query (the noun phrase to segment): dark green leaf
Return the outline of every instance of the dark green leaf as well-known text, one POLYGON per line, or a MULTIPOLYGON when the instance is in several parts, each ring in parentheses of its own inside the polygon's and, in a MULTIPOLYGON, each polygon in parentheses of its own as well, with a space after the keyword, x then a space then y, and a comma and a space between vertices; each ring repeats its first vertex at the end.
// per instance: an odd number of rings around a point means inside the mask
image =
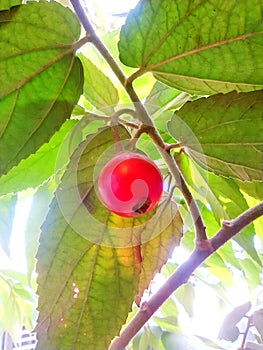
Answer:
POLYGON ((100 70, 88 59, 83 55, 79 55, 80 58, 83 65, 84 73, 84 95, 88 101, 92 103, 97 109, 101 109, 105 111, 109 110, 109 111, 117 105, 119 98, 117 90, 109 78, 100 70))
POLYGON ((233 90, 242 91, 249 91, 262 88, 263 83, 262 74, 263 63, 262 58, 262 9, 263 5, 261 0, 220 2, 216 0, 207 1, 201 0, 192 1, 178 0, 150 0, 146 1, 140 1, 136 8, 129 13, 126 23, 122 28, 120 36, 119 48, 121 61, 128 66, 141 68, 138 75, 151 71, 155 74, 155 77, 169 85, 191 93, 206 94, 213 94, 219 92, 228 92, 233 90))
POLYGON ((54 134, 69 116, 82 91, 83 79, 81 62, 74 55, 75 49, 74 45, 80 34, 80 24, 71 11, 55 2, 29 2, 28 4, 13 8, 9 11, 0 12, 0 108, 1 112, 0 119, 0 161, 1 165, 0 173, 4 174, 21 160, 33 153, 54 134))
POLYGON ((183 148, 203 167, 217 174, 238 179, 244 181, 263 181, 263 169, 262 165, 263 145, 263 124, 262 120, 263 100, 263 90, 258 92, 240 93, 232 92, 225 95, 221 94, 186 103, 173 117, 168 124, 168 128, 172 136, 178 140, 183 148))
POLYGON ((8 195, 0 197, 0 244, 1 248, 5 251, 8 256, 10 252, 9 247, 10 238, 12 231, 13 224, 13 220, 15 215, 15 211, 17 200, 17 195, 8 195))

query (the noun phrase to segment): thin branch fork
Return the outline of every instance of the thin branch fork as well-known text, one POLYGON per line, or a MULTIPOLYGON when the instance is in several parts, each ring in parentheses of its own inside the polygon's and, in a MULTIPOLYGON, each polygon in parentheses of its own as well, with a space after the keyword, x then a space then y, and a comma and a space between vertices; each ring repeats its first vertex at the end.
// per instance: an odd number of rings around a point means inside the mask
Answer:
POLYGON ((109 350, 126 350, 124 349, 143 326, 158 309, 178 287, 187 282, 187 281, 197 267, 215 251, 239 232, 245 227, 256 219, 263 215, 263 201, 261 203, 243 213, 233 220, 223 222, 222 226, 218 232, 216 233, 214 237, 206 241, 201 245, 197 245, 187 261, 180 265, 164 284, 148 301, 143 303, 139 311, 125 328, 124 328, 119 337, 116 337, 110 345, 109 350))

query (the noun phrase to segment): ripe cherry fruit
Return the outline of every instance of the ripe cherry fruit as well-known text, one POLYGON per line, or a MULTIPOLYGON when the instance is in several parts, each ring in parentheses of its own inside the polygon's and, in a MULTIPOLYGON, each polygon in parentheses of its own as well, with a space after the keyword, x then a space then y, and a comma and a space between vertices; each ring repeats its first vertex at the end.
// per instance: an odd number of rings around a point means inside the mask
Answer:
POLYGON ((155 164, 145 156, 131 152, 123 152, 113 157, 103 168, 98 179, 98 190, 99 196, 104 205, 111 211, 123 217, 133 217, 147 213, 157 205, 162 193, 163 187, 163 183, 161 173, 155 164))

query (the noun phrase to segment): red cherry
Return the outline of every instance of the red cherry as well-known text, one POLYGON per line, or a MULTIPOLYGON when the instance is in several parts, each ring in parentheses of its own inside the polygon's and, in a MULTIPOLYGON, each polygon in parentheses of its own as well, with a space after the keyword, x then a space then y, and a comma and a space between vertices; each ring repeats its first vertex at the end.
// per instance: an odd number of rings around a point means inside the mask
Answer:
POLYGON ((103 168, 98 179, 98 191, 100 199, 109 210, 121 216, 128 217, 133 217, 147 213, 156 206, 161 196, 163 188, 163 183, 161 173, 155 164, 145 156, 130 152, 125 152, 117 155, 110 160, 103 168))

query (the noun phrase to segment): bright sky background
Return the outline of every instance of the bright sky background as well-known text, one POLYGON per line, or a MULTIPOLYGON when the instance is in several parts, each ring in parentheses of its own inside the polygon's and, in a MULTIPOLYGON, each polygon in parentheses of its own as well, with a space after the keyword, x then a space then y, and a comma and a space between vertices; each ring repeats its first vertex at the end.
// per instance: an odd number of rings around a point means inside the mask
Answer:
MULTIPOLYGON (((128 12, 130 9, 135 7, 139 0, 95 0, 97 7, 106 11, 110 14, 118 14, 128 12)), ((84 0, 84 1, 87 5, 89 2, 89 0, 84 0)))

